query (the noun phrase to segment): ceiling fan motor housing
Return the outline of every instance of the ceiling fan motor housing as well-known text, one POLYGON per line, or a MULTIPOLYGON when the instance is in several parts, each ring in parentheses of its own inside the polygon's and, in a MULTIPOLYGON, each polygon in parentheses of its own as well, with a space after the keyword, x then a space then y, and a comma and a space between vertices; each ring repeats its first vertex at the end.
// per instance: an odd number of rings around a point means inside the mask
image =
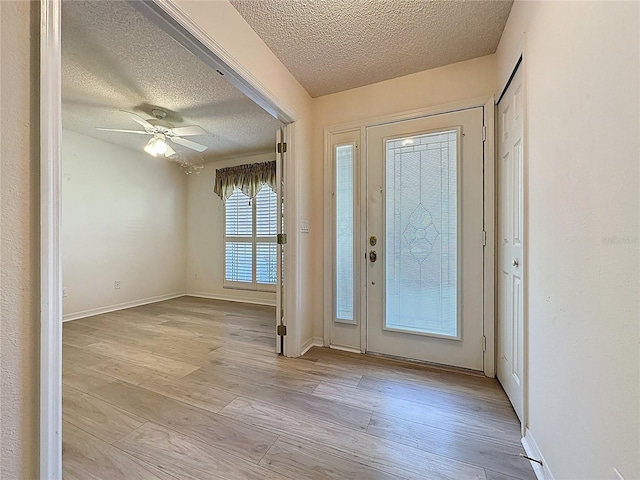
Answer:
POLYGON ((169 130, 173 129, 175 127, 169 122, 161 119, 155 118, 157 119, 148 119, 147 122, 155 127, 155 129, 164 134, 169 133, 169 130))

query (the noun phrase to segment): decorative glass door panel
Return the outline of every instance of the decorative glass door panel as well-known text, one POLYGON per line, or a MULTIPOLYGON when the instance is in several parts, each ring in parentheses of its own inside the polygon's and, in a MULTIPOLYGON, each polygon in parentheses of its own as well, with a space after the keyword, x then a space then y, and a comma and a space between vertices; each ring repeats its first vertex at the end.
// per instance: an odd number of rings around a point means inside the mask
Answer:
POLYGON ((483 172, 482 107, 367 128, 366 217, 366 238, 376 237, 376 244, 367 244, 366 293, 367 351, 483 371, 483 172))
POLYGON ((457 159, 458 129, 386 140, 385 156, 386 162, 386 250, 386 306, 385 329, 458 338, 457 225, 457 159))
POLYGON ((335 317, 337 321, 348 322, 354 322, 354 200, 354 158, 355 144, 337 145, 335 152, 336 185, 335 190, 335 216, 336 220, 335 231, 335 244, 336 264, 335 268, 336 284, 336 308, 335 317))

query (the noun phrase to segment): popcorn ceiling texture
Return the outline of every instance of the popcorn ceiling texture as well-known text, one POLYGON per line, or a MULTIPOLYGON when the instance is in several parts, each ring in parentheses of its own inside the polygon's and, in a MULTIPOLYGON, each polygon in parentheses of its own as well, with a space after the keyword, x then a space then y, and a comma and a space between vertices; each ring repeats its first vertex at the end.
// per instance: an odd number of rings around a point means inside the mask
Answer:
POLYGON ((379 0, 229 0, 232 4, 308 92, 312 98, 494 53, 496 49, 512 5, 509 1, 379 0))
POLYGON ((201 154, 171 142, 171 147, 193 162, 214 160, 220 157, 273 150, 276 130, 281 124, 234 87, 214 70, 202 62, 126 2, 118 1, 74 1, 64 1, 62 26, 63 78, 63 128, 95 138, 141 151, 150 137, 136 134, 101 132, 94 127, 101 127, 138 130, 143 128, 118 110, 123 109, 140 113, 145 118, 151 118, 151 108, 160 107, 168 113, 167 119, 176 126, 196 124, 202 126, 209 134, 189 138, 206 145, 210 148, 201 154))

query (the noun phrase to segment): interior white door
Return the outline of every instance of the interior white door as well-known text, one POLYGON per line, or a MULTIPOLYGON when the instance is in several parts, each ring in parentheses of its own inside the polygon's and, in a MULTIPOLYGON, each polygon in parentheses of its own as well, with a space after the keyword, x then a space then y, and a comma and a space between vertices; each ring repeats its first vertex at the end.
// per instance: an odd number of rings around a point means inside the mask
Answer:
POLYGON ((483 108, 476 108, 367 128, 367 321, 367 351, 482 371, 483 361, 483 108))
POLYGON ((518 69, 498 106, 499 159, 498 164, 498 333, 498 378, 507 394, 518 416, 522 421, 523 397, 523 271, 525 267, 523 260, 523 96, 521 69, 518 69))

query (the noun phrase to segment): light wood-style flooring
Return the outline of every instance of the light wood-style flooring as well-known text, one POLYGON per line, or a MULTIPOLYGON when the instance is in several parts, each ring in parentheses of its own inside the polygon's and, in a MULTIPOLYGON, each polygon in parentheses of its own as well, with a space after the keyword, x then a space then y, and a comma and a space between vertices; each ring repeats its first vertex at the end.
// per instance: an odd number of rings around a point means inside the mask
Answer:
POLYGON ((402 362, 314 347, 303 357, 294 360, 274 355, 274 308, 185 297, 176 299, 64 323, 63 334, 63 467, 65 479, 363 479, 535 479, 528 461, 520 458, 519 424, 502 389, 495 380, 402 362))

